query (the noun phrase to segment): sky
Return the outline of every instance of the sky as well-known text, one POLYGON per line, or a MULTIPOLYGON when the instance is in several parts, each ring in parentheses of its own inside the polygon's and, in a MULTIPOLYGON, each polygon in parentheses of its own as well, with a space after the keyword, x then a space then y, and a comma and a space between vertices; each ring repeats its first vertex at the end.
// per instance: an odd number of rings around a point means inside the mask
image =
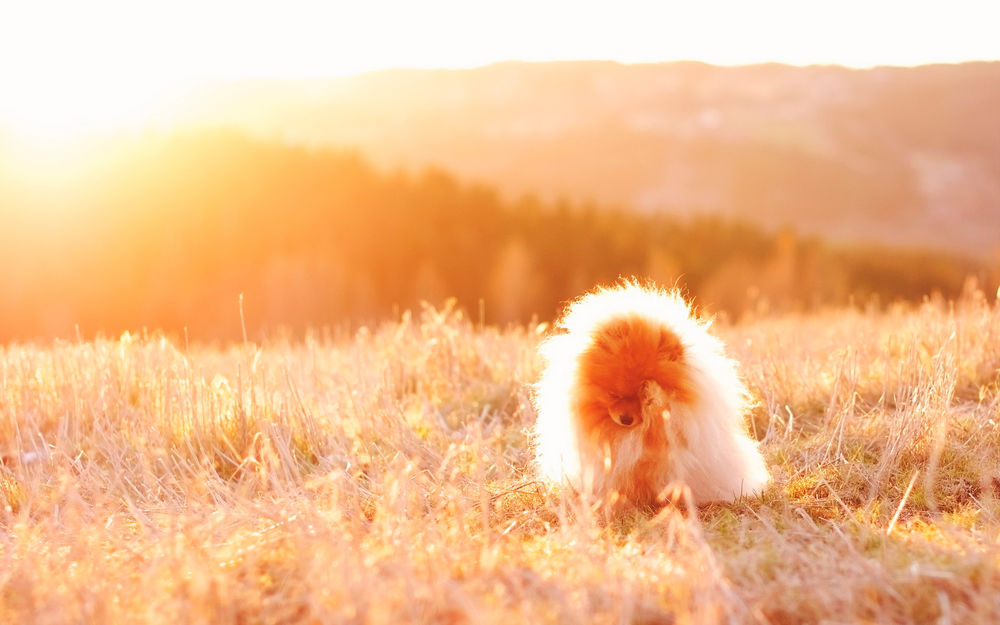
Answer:
POLYGON ((831 2, 800 0, 721 1, 717 0, 618 0, 614 2, 426 0, 283 1, 279 2, 92 0, 0 0, 0 122, 39 134, 62 135, 85 129, 100 129, 144 118, 187 85, 219 78, 335 76, 388 67, 470 67, 506 60, 612 59, 627 63, 690 60, 727 65, 772 62, 795 64, 836 64, 861 67, 1000 59, 1000 1, 843 0, 831 2))

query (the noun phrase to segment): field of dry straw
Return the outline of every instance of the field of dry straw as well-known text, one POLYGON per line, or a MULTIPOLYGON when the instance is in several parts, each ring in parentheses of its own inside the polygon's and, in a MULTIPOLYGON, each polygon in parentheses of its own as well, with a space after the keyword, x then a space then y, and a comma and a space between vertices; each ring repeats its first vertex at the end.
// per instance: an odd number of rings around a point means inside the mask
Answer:
POLYGON ((424 309, 393 323, 341 337, 319 334, 300 341, 212 348, 152 336, 0 347, 0 623, 994 623, 1000 618, 1000 312, 993 295, 971 292, 961 300, 879 311, 844 310, 715 326, 737 359, 758 403, 749 418, 776 479, 762 498, 683 513, 668 508, 655 517, 636 515, 602 527, 587 510, 534 482, 525 437, 533 419, 528 386, 539 371, 534 352, 541 328, 481 328, 452 308, 424 309))

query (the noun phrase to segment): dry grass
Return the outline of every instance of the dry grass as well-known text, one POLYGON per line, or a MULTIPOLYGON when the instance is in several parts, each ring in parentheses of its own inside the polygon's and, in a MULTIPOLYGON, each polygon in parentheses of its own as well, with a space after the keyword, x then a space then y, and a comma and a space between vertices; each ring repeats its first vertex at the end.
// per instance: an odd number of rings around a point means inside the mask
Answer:
POLYGON ((546 491, 532 478, 524 433, 533 420, 526 386, 537 374, 535 330, 478 328, 451 309, 433 310, 343 340, 315 337, 296 343, 182 348, 158 337, 0 348, 0 619, 12 623, 513 623, 990 623, 1000 618, 1000 308, 975 292, 954 305, 938 301, 885 313, 841 311, 722 327, 760 403, 751 418, 776 479, 761 500, 710 506, 686 516, 669 509, 654 518, 633 516, 602 528, 585 510, 546 491))

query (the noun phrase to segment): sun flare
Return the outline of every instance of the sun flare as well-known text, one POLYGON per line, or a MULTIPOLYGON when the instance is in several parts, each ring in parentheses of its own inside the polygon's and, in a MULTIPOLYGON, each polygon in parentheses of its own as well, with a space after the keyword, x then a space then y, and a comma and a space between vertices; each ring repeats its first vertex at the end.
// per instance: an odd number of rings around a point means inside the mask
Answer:
POLYGON ((58 76, 43 80, 20 81, 10 85, 0 103, 0 122, 21 139, 44 144, 59 144, 73 141, 85 135, 117 129, 146 121, 158 103, 151 90, 109 77, 91 77, 75 79, 69 76, 58 76))
POLYGON ((0 21, 0 131, 11 126, 20 135, 43 145, 145 121, 157 113, 165 96, 195 82, 253 77, 294 78, 342 75, 389 67, 470 67, 506 60, 542 61, 578 59, 609 59, 629 63, 693 59, 723 65, 771 62, 865 66, 997 58, 996 6, 983 0, 957 0, 945 9, 893 0, 878 4, 849 0, 832 11, 792 0, 769 0, 753 4, 717 1, 679 4, 644 0, 626 0, 612 12, 599 4, 512 2, 499 5, 451 0, 405 3, 381 0, 364 3, 331 3, 303 0, 288 5, 228 2, 206 3, 183 0, 159 5, 111 0, 95 0, 86 3, 40 2, 10 3, 0 21), (907 28, 886 28, 905 15, 907 28))
MULTIPOLYGON (((103 75, 96 71, 89 74, 75 75, 68 71, 58 72, 39 72, 45 79, 27 75, 16 76, 6 81, 7 88, 0 102, 0 138, 7 156, 7 166, 18 178, 27 182, 72 176, 91 160, 95 145, 129 130, 143 128, 164 118, 163 111, 171 100, 171 92, 167 88, 146 82, 123 80, 111 74, 103 75)), ((52 65, 41 59, 41 66, 52 65)))

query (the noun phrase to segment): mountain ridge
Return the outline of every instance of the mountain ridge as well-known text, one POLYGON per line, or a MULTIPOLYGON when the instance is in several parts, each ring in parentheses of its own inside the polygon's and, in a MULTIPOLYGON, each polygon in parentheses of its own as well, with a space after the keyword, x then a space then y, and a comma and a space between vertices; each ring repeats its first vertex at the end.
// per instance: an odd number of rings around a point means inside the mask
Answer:
POLYGON ((1000 109, 1000 61, 863 69, 821 65, 800 67, 777 64, 716 66, 695 61, 626 65, 612 61, 506 62, 469 69, 388 69, 332 79, 248 80, 204 86, 191 92, 177 108, 180 123, 202 126, 232 126, 263 136, 309 146, 354 146, 385 168, 440 166, 463 177, 493 184, 512 197, 527 194, 679 214, 713 214, 750 220, 770 228, 786 227, 839 240, 917 245, 988 256, 1000 251, 1000 211, 1000 126, 991 113, 1000 109))

